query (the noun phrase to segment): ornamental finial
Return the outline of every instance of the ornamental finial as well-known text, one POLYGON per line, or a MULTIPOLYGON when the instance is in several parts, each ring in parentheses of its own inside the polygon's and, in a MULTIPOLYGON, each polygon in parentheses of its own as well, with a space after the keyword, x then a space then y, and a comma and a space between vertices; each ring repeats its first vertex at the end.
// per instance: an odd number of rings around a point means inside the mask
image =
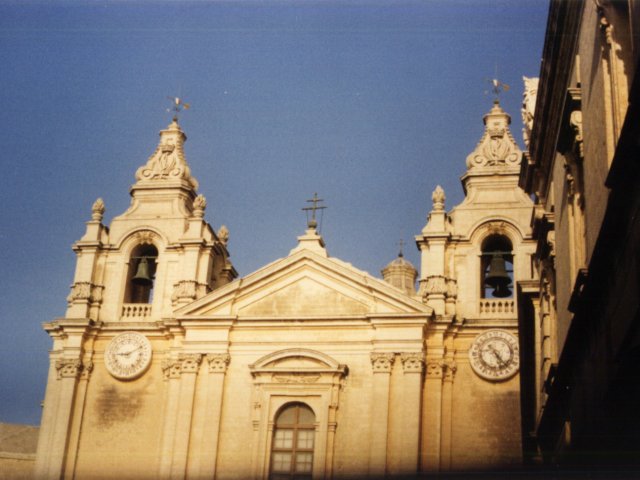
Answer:
POLYGON ((99 198, 93 203, 92 208, 92 220, 95 221, 102 221, 105 210, 105 206, 104 201, 101 199, 103 198, 99 198))
POLYGON ((432 194, 433 210, 436 211, 440 211, 444 210, 445 202, 446 197, 443 188, 438 184, 432 194))

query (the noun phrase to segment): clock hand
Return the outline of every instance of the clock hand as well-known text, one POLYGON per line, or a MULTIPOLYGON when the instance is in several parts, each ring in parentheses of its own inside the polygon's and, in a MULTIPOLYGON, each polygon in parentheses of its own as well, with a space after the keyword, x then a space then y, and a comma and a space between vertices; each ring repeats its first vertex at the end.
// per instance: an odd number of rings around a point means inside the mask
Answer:
POLYGON ((502 365, 500 366, 505 366, 507 365, 505 361, 502 358, 496 348, 491 345, 489 345, 489 348, 495 357, 497 361, 502 365))
POLYGON ((134 352, 141 349, 142 347, 143 346, 139 346, 139 347, 127 352, 122 352, 116 353, 116 355, 123 356, 128 356, 132 354, 134 352))

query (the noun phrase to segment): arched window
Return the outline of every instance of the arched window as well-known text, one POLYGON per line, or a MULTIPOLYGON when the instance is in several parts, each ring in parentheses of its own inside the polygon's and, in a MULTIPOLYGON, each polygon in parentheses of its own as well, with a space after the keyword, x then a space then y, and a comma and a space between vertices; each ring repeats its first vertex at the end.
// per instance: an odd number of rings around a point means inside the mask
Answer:
POLYGON ((487 237, 482 244, 481 269, 481 294, 482 298, 502 298, 513 297, 513 260, 512 245, 509 239, 503 235, 494 234, 487 237))
POLYGON ((270 479, 274 480, 287 479, 310 479, 312 475, 315 428, 315 416, 311 408, 302 403, 289 403, 276 415, 272 446, 270 474, 270 479))
POLYGON ((158 251, 154 245, 143 244, 145 245, 139 245, 133 250, 130 258, 125 295, 125 303, 152 303, 154 280, 157 264, 158 251))

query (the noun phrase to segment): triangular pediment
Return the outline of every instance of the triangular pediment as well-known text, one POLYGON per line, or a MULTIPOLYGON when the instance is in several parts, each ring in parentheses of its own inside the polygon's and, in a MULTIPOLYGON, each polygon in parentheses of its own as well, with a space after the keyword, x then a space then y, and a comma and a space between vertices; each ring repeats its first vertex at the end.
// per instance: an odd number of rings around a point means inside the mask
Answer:
POLYGON ((302 250, 266 266, 256 272, 225 286, 175 312, 178 317, 209 317, 264 318, 308 318, 365 317, 369 315, 412 315, 431 316, 431 308, 382 281, 337 259, 327 258, 307 250, 302 250))

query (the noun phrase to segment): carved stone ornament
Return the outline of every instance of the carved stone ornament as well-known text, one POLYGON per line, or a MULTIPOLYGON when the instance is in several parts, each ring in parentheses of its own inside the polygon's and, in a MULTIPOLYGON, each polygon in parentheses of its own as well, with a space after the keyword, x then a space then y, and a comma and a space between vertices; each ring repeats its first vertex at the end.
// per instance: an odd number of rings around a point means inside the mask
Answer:
POLYGON ((371 360, 374 373, 390 373, 393 364, 395 359, 395 354, 391 353, 371 353, 371 360))
POLYGON ((207 205, 206 199, 203 194, 199 194, 193 201, 193 215, 198 218, 203 218, 205 209, 207 205))
POLYGON ((201 354, 182 354, 179 358, 181 365, 181 373, 197 373, 200 365, 202 361, 203 355, 201 354))
POLYGON ((180 377, 181 369, 181 362, 177 360, 173 359, 167 359, 162 361, 161 366, 163 374, 165 380, 172 379, 176 379, 180 377))
POLYGON ((457 370, 457 365, 455 361, 451 359, 452 360, 445 360, 443 364, 443 377, 445 381, 447 381, 452 382, 454 377, 457 370))
POLYGON ((174 290, 171 298, 173 302, 183 299, 187 299, 191 300, 196 298, 196 289, 197 285, 195 281, 181 281, 174 285, 174 290))
POLYGON ((487 228, 489 234, 492 235, 506 235, 507 231, 507 227, 506 229, 507 224, 504 222, 490 222, 487 228))
POLYGON ((453 299, 457 298, 457 280, 448 278, 446 281, 446 297, 449 298, 453 299))
POLYGON ((438 184, 432 194, 433 211, 440 211, 444 210, 446 197, 443 188, 438 184))
POLYGON ((92 220, 95 221, 102 221, 105 210, 105 206, 104 201, 101 199, 103 198, 99 198, 93 203, 92 208, 92 220))
POLYGON ((533 127, 535 107, 536 103, 538 86, 539 84, 539 78, 530 78, 523 75, 524 87, 523 100, 521 112, 522 116, 522 120, 524 127, 522 131, 523 133, 523 140, 526 148, 529 148, 531 134, 533 127))
POLYGON ((61 359, 56 361, 55 365, 58 375, 58 379, 67 378, 77 378, 83 370, 83 366, 82 362, 78 359, 61 359))
POLYGON ((102 299, 103 286, 95 285, 89 282, 76 282, 71 287, 71 291, 67 298, 67 302, 70 304, 78 301, 80 302, 101 303, 102 299))
POLYGON ((141 230, 143 231, 139 231, 134 234, 134 238, 136 239, 138 244, 146 244, 153 245, 154 239, 156 238, 156 234, 154 232, 146 230, 141 230))
POLYGON ((229 239, 229 232, 228 228, 224 225, 222 225, 219 230, 218 229, 217 235, 221 243, 226 247, 228 243, 229 239))
POLYGON ((516 143, 510 131, 509 126, 511 120, 509 115, 504 112, 498 103, 494 103, 492 110, 484 116, 485 130, 484 134, 476 148, 467 158, 467 167, 470 169, 482 167, 496 168, 513 167, 519 166, 522 153, 516 143))
POLYGON ((308 384, 317 382, 321 377, 320 375, 316 374, 294 373, 289 374, 274 374, 272 377, 272 381, 276 383, 301 384, 308 384))
POLYGON ((409 353, 401 353, 401 359, 404 373, 420 373, 423 371, 424 359, 422 353, 416 353, 413 352, 409 353))
POLYGON ((207 354, 206 359, 208 363, 209 373, 225 373, 230 362, 230 354, 207 354))
POLYGON ((574 110, 570 115, 569 122, 572 129, 574 133, 574 141, 576 153, 580 159, 584 159, 583 133, 582 124, 582 112, 579 110, 574 110))
POLYGON ((145 182, 152 181, 181 180, 187 180, 193 189, 198 189, 198 182, 192 177, 184 155, 183 146, 186 137, 175 120, 166 129, 160 132, 160 142, 154 153, 149 158, 146 164, 138 169, 136 173, 136 180, 145 182))
POLYGON ((426 374, 427 378, 443 378, 443 362, 440 360, 430 360, 428 359, 426 363, 426 374))
POLYGON ((427 277, 426 288, 426 295, 435 294, 446 294, 448 289, 447 286, 447 281, 446 277, 439 275, 433 275, 427 277))
POLYGON ((80 378, 87 381, 94 367, 94 363, 90 361, 84 363, 80 373, 80 378))

